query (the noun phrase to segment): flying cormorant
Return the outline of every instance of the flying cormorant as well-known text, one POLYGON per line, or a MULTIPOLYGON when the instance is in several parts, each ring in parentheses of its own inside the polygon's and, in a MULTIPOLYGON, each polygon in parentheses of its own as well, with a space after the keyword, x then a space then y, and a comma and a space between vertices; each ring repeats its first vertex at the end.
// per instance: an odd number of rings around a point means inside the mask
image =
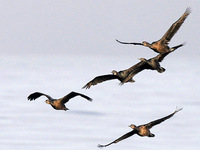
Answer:
POLYGON ((133 130, 127 133, 110 143, 105 145, 98 145, 99 148, 105 147, 110 145, 114 143, 118 143, 118 142, 127 138, 135 134, 136 134, 142 137, 145 136, 150 137, 154 137, 155 135, 150 132, 150 129, 154 126, 161 123, 162 122, 170 118, 176 113, 181 110, 183 109, 181 108, 182 109, 177 109, 171 114, 160 119, 152 121, 149 123, 137 126, 133 124, 132 124, 128 127, 131 127, 133 130))
POLYGON ((54 109, 59 110, 70 110, 65 106, 65 102, 66 103, 72 98, 76 96, 80 96, 90 101, 91 101, 93 100, 89 97, 80 93, 74 92, 73 91, 71 92, 67 95, 62 98, 58 99, 55 99, 46 94, 38 92, 33 93, 28 96, 28 100, 30 100, 31 101, 36 99, 40 97, 41 96, 45 96, 49 99, 45 101, 46 103, 51 105, 54 109))
POLYGON ((118 40, 115 40, 118 42, 122 44, 129 44, 140 45, 148 47, 154 51, 158 53, 164 53, 170 51, 171 49, 168 45, 171 39, 179 29, 184 22, 185 20, 191 12, 191 9, 188 7, 182 16, 175 22, 174 22, 168 30, 160 40, 153 42, 151 44, 145 41, 144 41, 141 43, 132 43, 122 42, 118 40))
POLYGON ((144 70, 145 69, 156 70, 160 73, 164 72, 165 70, 165 68, 161 67, 159 62, 161 62, 164 58, 166 56, 170 53, 177 49, 178 48, 184 45, 185 44, 180 44, 169 51, 165 53, 159 54, 157 56, 147 60, 144 58, 140 58, 141 61, 133 66, 125 70, 120 71, 118 72, 115 70, 112 71, 112 74, 110 74, 98 76, 93 79, 86 84, 86 85, 82 87, 88 89, 93 85, 95 85, 97 84, 105 81, 114 79, 118 79, 121 83, 120 83, 121 85, 128 82, 135 82, 135 80, 131 78, 133 77, 138 73, 144 70))

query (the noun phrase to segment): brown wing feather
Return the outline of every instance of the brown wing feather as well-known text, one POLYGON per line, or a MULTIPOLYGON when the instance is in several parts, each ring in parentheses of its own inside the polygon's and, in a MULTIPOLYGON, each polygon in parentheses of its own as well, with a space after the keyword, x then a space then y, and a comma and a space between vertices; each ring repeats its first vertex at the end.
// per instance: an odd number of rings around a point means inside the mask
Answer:
POLYGON ((109 80, 115 79, 119 79, 118 76, 114 75, 101 75, 103 76, 98 76, 96 77, 85 85, 83 88, 89 89, 92 85, 95 85, 102 82, 109 80))
POLYGON ((177 110, 176 110, 171 114, 162 118, 151 122, 145 125, 149 128, 149 129, 156 125, 161 123, 166 120, 170 118, 176 113, 181 110, 182 110, 182 108, 177 110))
POLYGON ((169 51, 164 53, 158 54, 156 57, 152 58, 158 61, 158 62, 162 62, 162 61, 168 54, 172 52, 173 51, 169 51))
POLYGON ((132 131, 125 134, 119 138, 114 141, 110 143, 105 145, 101 145, 99 144, 98 146, 99 148, 104 147, 106 147, 114 143, 118 143, 118 142, 127 138, 135 134, 136 132, 137 131, 133 130, 132 131))
POLYGON ((72 92, 67 95, 63 97, 61 101, 64 103, 68 102, 70 99, 76 96, 80 96, 90 101, 92 101, 92 98, 89 97, 83 94, 75 92, 72 91, 72 92))
POLYGON ((145 69, 149 69, 149 65, 146 64, 148 63, 141 61, 140 62, 136 64, 127 70, 129 74, 128 75, 122 82, 122 84, 127 82, 131 79, 138 73, 145 69))
POLYGON ((138 43, 132 42, 131 43, 127 42, 122 42, 116 39, 116 41, 122 44, 127 44, 140 45, 144 45, 142 43, 138 43))
POLYGON ((46 96, 50 101, 52 98, 50 96, 43 93, 38 92, 34 92, 36 93, 33 93, 28 96, 28 100, 30 100, 31 101, 36 99, 40 97, 41 96, 46 96))
POLYGON ((169 42, 171 39, 176 33, 184 22, 185 20, 191 12, 191 9, 188 7, 182 16, 175 22, 174 22, 168 30, 161 39, 161 41, 163 41, 165 43, 169 42))

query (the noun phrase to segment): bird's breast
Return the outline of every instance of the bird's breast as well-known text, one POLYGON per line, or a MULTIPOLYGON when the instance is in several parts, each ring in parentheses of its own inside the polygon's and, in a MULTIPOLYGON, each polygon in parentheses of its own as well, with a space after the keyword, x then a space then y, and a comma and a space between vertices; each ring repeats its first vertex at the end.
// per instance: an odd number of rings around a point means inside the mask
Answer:
POLYGON ((138 134, 141 136, 148 136, 150 133, 149 128, 148 130, 145 126, 141 126, 140 128, 139 126, 139 130, 138 134))

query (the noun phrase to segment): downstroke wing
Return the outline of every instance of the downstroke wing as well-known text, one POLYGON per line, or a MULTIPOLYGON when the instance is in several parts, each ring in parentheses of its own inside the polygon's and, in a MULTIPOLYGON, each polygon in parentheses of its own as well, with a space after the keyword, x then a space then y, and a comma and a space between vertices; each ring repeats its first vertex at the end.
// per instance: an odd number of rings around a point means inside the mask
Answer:
POLYGON ((95 78, 86 84, 83 88, 89 89, 92 85, 94 86, 95 85, 103 82, 109 80, 115 79, 119 79, 118 76, 110 74, 111 75, 104 75, 95 77, 95 78))
POLYGON ((129 42, 123 42, 116 39, 116 41, 122 44, 127 44, 140 45, 144 45, 141 43, 129 42))
POLYGON ((133 130, 132 131, 125 134, 117 139, 110 143, 105 145, 100 145, 99 143, 98 147, 102 148, 100 147, 106 147, 114 143, 117 143, 135 134, 136 132, 137 131, 133 130))

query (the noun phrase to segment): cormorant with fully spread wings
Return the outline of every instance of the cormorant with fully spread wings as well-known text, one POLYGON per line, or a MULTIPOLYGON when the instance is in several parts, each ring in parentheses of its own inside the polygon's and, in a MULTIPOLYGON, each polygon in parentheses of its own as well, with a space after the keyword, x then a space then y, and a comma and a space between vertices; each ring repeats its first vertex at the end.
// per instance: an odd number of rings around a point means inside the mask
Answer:
POLYGON ((134 42, 132 43, 122 42, 118 40, 115 40, 118 42, 122 44, 127 44, 140 45, 148 47, 154 51, 158 53, 164 53, 170 51, 171 49, 168 45, 168 44, 173 36, 174 36, 184 22, 185 20, 191 12, 191 9, 188 7, 182 16, 175 22, 174 22, 168 30, 160 40, 153 42, 151 44, 145 41, 144 41, 141 43, 134 43, 134 42))
POLYGON ((98 145, 99 148, 106 147, 114 143, 118 143, 118 142, 127 138, 135 134, 136 134, 143 137, 144 136, 150 137, 154 137, 155 135, 150 132, 150 129, 154 126, 161 123, 166 120, 170 118, 176 113, 181 110, 182 110, 182 108, 180 109, 175 110, 172 114, 171 114, 160 119, 159 119, 152 121, 149 123, 142 125, 137 126, 133 124, 132 124, 128 127, 131 127, 133 130, 127 133, 110 143, 105 145, 98 145))
POLYGON ((80 93, 75 92, 71 92, 67 95, 62 98, 58 99, 55 99, 48 95, 43 93, 38 92, 34 92, 36 93, 33 93, 28 96, 28 100, 30 100, 31 101, 36 99, 40 97, 41 96, 45 96, 49 99, 45 101, 46 103, 51 105, 54 109, 59 110, 70 110, 65 106, 65 102, 66 103, 72 98, 76 96, 80 96, 88 100, 88 101, 92 101, 93 100, 89 97, 80 93))

